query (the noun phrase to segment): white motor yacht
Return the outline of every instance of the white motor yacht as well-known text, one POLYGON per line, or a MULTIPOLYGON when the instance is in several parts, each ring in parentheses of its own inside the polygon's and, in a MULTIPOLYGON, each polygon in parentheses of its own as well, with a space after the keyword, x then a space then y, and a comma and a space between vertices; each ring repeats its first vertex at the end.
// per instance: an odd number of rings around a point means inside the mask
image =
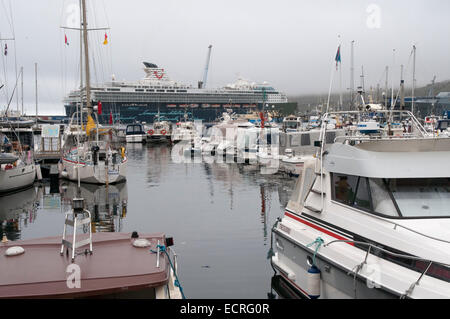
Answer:
POLYGON ((275 253, 271 259, 272 266, 288 285, 301 296, 309 298, 450 298, 450 191, 450 140, 428 136, 426 131, 409 111, 394 111, 397 117, 405 117, 413 129, 403 136, 387 135, 378 136, 360 135, 339 137, 334 144, 326 144, 324 137, 318 148, 317 158, 306 161, 302 175, 282 217, 275 224, 272 230, 275 253))
POLYGON ((126 133, 126 142, 129 143, 145 143, 147 140, 147 136, 143 125, 139 123, 136 123, 132 124, 128 124, 126 128, 125 135, 126 133))
POLYGON ((171 142, 172 127, 171 123, 167 121, 158 121, 153 123, 153 127, 147 131, 147 141, 155 143, 166 142, 171 142))

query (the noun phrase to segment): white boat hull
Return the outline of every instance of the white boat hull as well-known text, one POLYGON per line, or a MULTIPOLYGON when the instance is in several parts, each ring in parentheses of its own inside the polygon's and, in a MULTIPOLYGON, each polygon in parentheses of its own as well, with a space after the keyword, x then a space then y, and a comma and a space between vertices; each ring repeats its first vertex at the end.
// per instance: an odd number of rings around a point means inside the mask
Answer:
POLYGON ((60 170, 60 176, 69 180, 74 181, 78 181, 78 171, 80 175, 80 182, 86 183, 99 184, 109 184, 118 183, 126 180, 126 170, 127 162, 126 160, 120 164, 109 165, 109 167, 105 167, 104 162, 100 161, 97 165, 94 165, 82 163, 78 164, 76 162, 63 158, 62 164, 60 170))
MULTIPOLYGON (((348 299, 355 298, 362 299, 399 298, 399 296, 388 291, 368 285, 366 280, 357 277, 355 280, 353 275, 329 261, 316 256, 315 262, 318 268, 321 269, 320 280, 320 299, 348 299)), ((277 246, 277 251, 271 260, 272 264, 278 273, 301 295, 307 298, 309 297, 308 280, 308 267, 309 269, 308 259, 312 261, 313 255, 310 249, 283 236, 278 233, 274 233, 274 241, 277 246)))
POLYGON ((146 141, 146 137, 144 135, 140 135, 141 134, 137 135, 127 135, 126 138, 126 142, 129 143, 142 143, 146 141))
POLYGON ((0 171, 0 193, 4 193, 17 190, 32 185, 35 179, 36 173, 36 168, 34 164, 29 165, 20 166, 5 170, 3 167, 0 171))

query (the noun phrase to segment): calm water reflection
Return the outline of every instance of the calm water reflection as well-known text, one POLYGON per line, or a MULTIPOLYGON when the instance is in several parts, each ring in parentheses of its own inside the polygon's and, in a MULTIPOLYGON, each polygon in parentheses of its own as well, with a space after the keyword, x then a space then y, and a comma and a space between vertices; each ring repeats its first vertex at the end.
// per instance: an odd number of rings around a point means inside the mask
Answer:
MULTIPOLYGON (((267 253, 270 247, 270 230, 277 217, 281 216, 295 184, 295 180, 275 175, 261 175, 256 167, 241 164, 175 163, 171 161, 171 148, 164 145, 156 146, 133 144, 127 146, 129 159, 126 183, 104 186, 82 184, 81 192, 93 217, 95 231, 147 232, 145 233, 162 232, 174 237, 176 251, 179 256, 179 275, 187 298, 266 298, 270 290, 273 271, 267 258, 267 253)), ((70 208, 71 199, 76 195, 77 187, 76 183, 61 180, 58 185, 51 187, 47 181, 25 191, 0 198, 0 218, 3 230, 10 240, 25 239, 47 236, 62 235, 64 212, 70 208)))

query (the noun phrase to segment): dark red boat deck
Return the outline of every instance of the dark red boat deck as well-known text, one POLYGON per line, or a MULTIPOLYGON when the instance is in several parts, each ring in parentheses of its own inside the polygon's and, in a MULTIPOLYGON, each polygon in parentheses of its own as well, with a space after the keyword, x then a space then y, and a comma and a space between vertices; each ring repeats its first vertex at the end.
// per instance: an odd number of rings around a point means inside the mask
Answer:
POLYGON ((70 254, 60 256, 61 236, 19 241, 10 241, 6 243, 0 243, 0 298, 69 298, 111 294, 140 289, 161 286, 168 282, 170 265, 165 254, 160 254, 159 268, 156 267, 157 255, 148 251, 151 249, 156 251, 158 239, 165 246, 165 238, 163 234, 144 235, 140 234, 139 238, 146 238, 152 243, 150 247, 138 248, 132 245, 131 233, 94 233, 92 238, 93 242, 93 254, 84 254, 76 256, 74 263, 80 267, 81 288, 68 288, 67 281, 72 272, 66 272, 71 262, 70 254), (24 254, 15 256, 6 256, 4 251, 13 246, 22 246, 25 250, 24 254))

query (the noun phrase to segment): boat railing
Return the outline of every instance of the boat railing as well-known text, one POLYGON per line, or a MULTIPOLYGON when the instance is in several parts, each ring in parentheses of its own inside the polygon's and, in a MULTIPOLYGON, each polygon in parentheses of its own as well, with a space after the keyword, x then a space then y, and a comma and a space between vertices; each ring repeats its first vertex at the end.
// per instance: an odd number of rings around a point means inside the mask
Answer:
POLYGON ((400 136, 349 136, 351 135, 345 136, 338 136, 334 139, 334 143, 336 143, 340 142, 343 144, 347 141, 370 141, 391 140, 399 140, 403 139, 414 140, 424 140, 434 138, 432 137, 423 137, 411 134, 404 134, 400 136))

